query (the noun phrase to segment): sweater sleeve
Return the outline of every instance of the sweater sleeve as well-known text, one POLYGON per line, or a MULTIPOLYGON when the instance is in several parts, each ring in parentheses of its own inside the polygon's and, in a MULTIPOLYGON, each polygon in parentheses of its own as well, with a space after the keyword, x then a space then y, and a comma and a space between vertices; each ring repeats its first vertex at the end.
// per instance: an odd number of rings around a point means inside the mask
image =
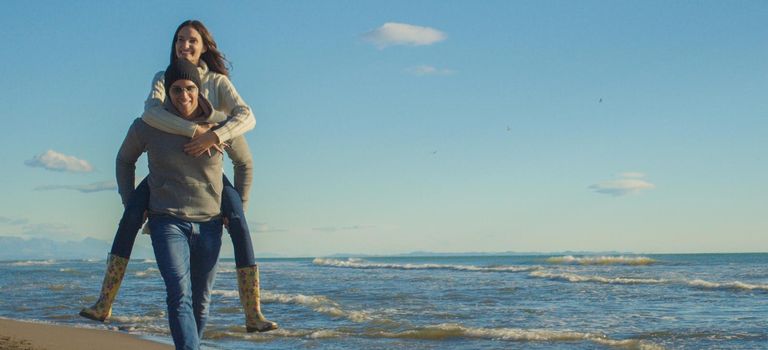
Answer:
POLYGON ((151 91, 145 103, 144 112, 142 116, 142 120, 151 126, 164 132, 189 137, 193 137, 197 124, 176 116, 164 108, 163 104, 166 97, 164 83, 164 72, 160 71, 153 78, 151 91))
POLYGON ((236 138, 253 129, 256 125, 256 121, 251 109, 242 99, 229 79, 223 75, 217 76, 216 91, 219 103, 216 109, 228 112, 229 116, 224 124, 213 132, 217 135, 220 141, 223 142, 236 138))
POLYGON ((127 205, 129 199, 134 190, 135 184, 135 165, 140 155, 145 151, 146 145, 142 140, 138 131, 140 120, 136 119, 130 128, 118 152, 116 160, 116 177, 119 193, 121 197, 123 205, 127 205))
POLYGON ((252 184, 253 176, 253 162, 251 153, 247 141, 242 135, 233 139, 230 146, 226 148, 228 156, 232 160, 234 171, 234 187, 241 196, 244 208, 246 208, 249 196, 249 192, 252 184))

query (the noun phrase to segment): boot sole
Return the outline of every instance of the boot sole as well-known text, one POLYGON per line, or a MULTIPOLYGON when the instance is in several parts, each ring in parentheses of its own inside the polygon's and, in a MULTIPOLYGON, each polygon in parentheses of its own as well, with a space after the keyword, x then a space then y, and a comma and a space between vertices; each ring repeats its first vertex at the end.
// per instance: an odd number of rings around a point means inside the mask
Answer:
POLYGON ((260 333, 267 332, 278 329, 280 327, 276 325, 274 327, 270 327, 262 329, 257 328, 253 327, 246 327, 247 332, 249 333, 258 332, 260 333))
POLYGON ((106 319, 107 318, 99 318, 91 315, 91 314, 84 312, 86 311, 82 311, 78 314, 81 316, 85 318, 103 323, 106 319))

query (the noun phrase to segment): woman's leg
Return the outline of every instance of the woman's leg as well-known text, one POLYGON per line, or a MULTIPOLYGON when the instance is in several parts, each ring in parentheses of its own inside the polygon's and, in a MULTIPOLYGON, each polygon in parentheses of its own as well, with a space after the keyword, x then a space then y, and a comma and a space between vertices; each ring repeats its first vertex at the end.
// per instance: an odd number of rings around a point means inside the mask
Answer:
POLYGON ((147 209, 149 198, 149 188, 146 177, 134 191, 126 206, 113 241, 111 252, 108 257, 106 269, 99 298, 95 304, 81 310, 80 315, 84 317, 102 322, 111 315, 112 304, 118 292, 123 279, 137 234, 144 221, 144 213, 147 209))
POLYGON ((130 257, 136 237, 144 222, 144 214, 148 209, 150 193, 146 177, 137 187, 132 194, 127 204, 117 230, 110 253, 127 259, 130 257))
POLYGON ((255 261, 249 230, 243 208, 241 197, 225 176, 223 178, 224 186, 222 197, 222 215, 228 219, 228 230, 234 249, 238 278, 239 293, 246 319, 246 331, 251 332, 257 331, 262 332, 278 329, 278 325, 274 322, 267 320, 261 312, 258 268, 255 261))
POLYGON ((239 194, 225 175, 223 181, 224 185, 222 195, 222 214, 228 221, 228 231, 233 244, 236 266, 238 268, 251 266, 255 265, 255 261, 251 239, 248 226, 245 217, 242 200, 239 194))
POLYGON ((174 343, 177 350, 199 350, 199 338, 192 303, 193 296, 191 278, 190 255, 190 242, 193 238, 193 224, 170 216, 156 216, 149 219, 153 249, 158 267, 166 286, 166 299, 169 325, 174 343))
POLYGON ((215 279, 218 259, 221 246, 222 224, 220 218, 203 223, 195 224, 195 234, 193 234, 191 241, 191 275, 192 297, 194 314, 197 326, 198 337, 202 339, 210 308, 210 297, 215 279))

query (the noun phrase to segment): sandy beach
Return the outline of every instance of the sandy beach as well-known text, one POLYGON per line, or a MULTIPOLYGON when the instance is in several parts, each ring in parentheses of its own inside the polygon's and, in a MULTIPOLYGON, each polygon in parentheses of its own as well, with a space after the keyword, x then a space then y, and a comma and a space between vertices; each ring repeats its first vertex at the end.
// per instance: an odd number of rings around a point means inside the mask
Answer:
POLYGON ((0 350, 96 350, 108 348, 127 350, 165 350, 172 349, 172 346, 162 344, 142 339, 132 335, 115 331, 79 328, 64 326, 24 322, 0 318, 0 350))

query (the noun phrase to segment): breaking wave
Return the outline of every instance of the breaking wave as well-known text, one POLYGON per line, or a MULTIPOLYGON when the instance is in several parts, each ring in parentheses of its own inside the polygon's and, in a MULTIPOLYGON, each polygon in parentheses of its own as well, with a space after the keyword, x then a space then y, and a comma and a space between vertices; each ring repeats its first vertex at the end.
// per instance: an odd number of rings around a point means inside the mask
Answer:
POLYGON ((110 321, 117 322, 126 324, 139 323, 157 322, 161 322, 166 321, 165 312, 160 312, 157 316, 128 316, 114 315, 110 316, 110 321))
POLYGON ((570 331, 559 331, 535 329, 497 328, 481 328, 467 327, 457 324, 441 324, 439 325, 423 327, 396 333, 386 332, 379 332, 380 336, 390 338, 399 338, 429 340, 442 340, 450 338, 466 338, 489 339, 512 341, 572 342, 587 341, 602 345, 628 349, 649 350, 664 349, 660 346, 643 340, 628 339, 624 340, 613 340, 602 334, 594 333, 586 333, 570 331))
MULTIPOLYGON (((292 294, 274 293, 266 291, 262 291, 261 296, 261 301, 265 303, 276 303, 302 305, 320 313, 339 318, 345 318, 354 322, 364 322, 374 320, 369 311, 345 310, 337 303, 324 296, 317 296, 298 294, 292 294)), ((237 290, 214 290, 212 294, 230 298, 239 298, 239 294, 237 290)))
POLYGON ((738 281, 726 282, 713 282, 697 279, 693 280, 675 279, 631 278, 633 277, 609 277, 581 275, 570 273, 555 273, 544 271, 532 271, 529 276, 534 277, 578 283, 587 282, 609 284, 677 284, 700 289, 709 290, 755 291, 763 291, 768 292, 768 285, 764 284, 751 284, 738 281))
POLYGON ((588 276, 569 273, 555 273, 544 271, 534 271, 529 274, 529 276, 554 280, 560 280, 570 282, 593 282, 609 284, 656 284, 667 283, 667 280, 660 279, 638 278, 616 277, 588 276))
POLYGON ((325 266, 362 269, 386 269, 409 270, 432 270, 436 269, 445 270, 463 271, 486 272, 527 272, 539 269, 541 267, 535 266, 485 266, 463 265, 433 264, 389 264, 368 262, 364 260, 355 258, 350 258, 346 260, 319 258, 314 258, 313 264, 321 266, 325 266))
POLYGON ((744 283, 739 281, 727 282, 711 282, 698 279, 695 280, 687 281, 687 284, 692 287, 704 289, 729 290, 746 291, 753 291, 755 290, 768 292, 768 284, 752 284, 744 283))
POLYGON ((250 341, 269 341, 278 338, 295 338, 318 339, 324 339, 341 338, 354 336, 348 332, 345 332, 333 330, 291 329, 280 328, 276 330, 265 333, 245 333, 238 327, 228 327, 228 329, 212 329, 206 330, 206 338, 211 339, 220 339, 224 338, 237 339, 244 339, 250 341))
POLYGON ((57 261, 55 260, 29 260, 27 261, 19 261, 11 263, 11 266, 32 266, 51 265, 57 263, 57 261))
MULTIPOLYGON (((634 339, 619 340, 610 338, 603 334, 539 329, 491 328, 484 328, 466 327, 459 324, 441 324, 421 327, 398 332, 381 331, 380 328, 368 328, 355 332, 348 330, 321 330, 281 329, 265 334, 272 337, 307 338, 313 339, 334 338, 348 338, 352 337, 365 338, 378 338, 438 341, 463 338, 470 339, 501 340, 519 342, 591 342, 599 345, 623 349, 648 350, 663 350, 663 347, 646 340, 634 339)), ((247 333, 224 331, 211 333, 211 338, 222 338, 227 337, 234 338, 253 339, 254 336, 247 333)))
POLYGON ((159 273, 159 269, 151 267, 141 271, 139 271, 135 273, 135 276, 140 277, 145 277, 158 274, 159 273))
POLYGON ((287 304, 295 304, 307 306, 317 312, 329 315, 333 317, 345 318, 355 322, 363 322, 372 320, 370 313, 366 311, 345 310, 337 303, 324 296, 309 296, 301 294, 287 294, 267 292, 263 294, 263 300, 267 302, 273 302, 287 304))
POLYGON ((592 256, 576 257, 569 255, 565 256, 551 257, 546 260, 548 263, 555 264, 569 264, 592 265, 630 265, 635 266, 648 265, 656 263, 658 262, 656 260, 648 257, 640 256, 592 256))

